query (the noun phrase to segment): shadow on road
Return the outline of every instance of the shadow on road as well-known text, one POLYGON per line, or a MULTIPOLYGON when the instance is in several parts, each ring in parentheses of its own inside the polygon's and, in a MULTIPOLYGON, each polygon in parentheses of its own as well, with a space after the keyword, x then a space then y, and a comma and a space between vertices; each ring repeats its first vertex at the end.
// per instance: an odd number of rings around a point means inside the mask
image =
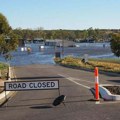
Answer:
POLYGON ((42 98, 40 99, 23 99, 19 101, 34 101, 47 100, 51 100, 56 98, 42 98))
MULTIPOLYGON (((9 105, 8 103, 7 108, 19 108, 24 107, 22 108, 27 107, 42 106, 47 106, 45 105, 46 104, 47 104, 48 107, 49 105, 50 107, 51 103, 45 103, 45 104, 21 104, 13 105, 9 105)), ((4 106, 0 107, 1 108, 6 108, 5 104, 4 106)))
POLYGON ((118 83, 120 83, 120 80, 109 80, 107 81, 118 83))
POLYGON ((12 78, 12 80, 19 79, 17 80, 21 79, 19 80, 26 79, 44 79, 57 78, 65 78, 61 76, 41 76, 39 77, 24 77, 12 78))
POLYGON ((43 109, 54 108, 51 106, 43 105, 41 106, 35 106, 29 107, 32 109, 43 109))

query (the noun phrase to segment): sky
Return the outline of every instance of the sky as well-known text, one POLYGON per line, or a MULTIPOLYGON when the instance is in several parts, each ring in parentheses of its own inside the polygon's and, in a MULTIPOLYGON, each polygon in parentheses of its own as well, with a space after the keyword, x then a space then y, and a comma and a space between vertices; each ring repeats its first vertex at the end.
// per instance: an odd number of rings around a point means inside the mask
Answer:
POLYGON ((95 28, 104 29, 120 29, 120 0, 0 0, 0 13, 4 14, 6 17, 10 25, 13 29, 18 28, 26 29, 27 28, 34 29, 42 27, 47 30, 56 29, 63 29, 80 30, 87 29, 91 27, 95 29, 95 28))

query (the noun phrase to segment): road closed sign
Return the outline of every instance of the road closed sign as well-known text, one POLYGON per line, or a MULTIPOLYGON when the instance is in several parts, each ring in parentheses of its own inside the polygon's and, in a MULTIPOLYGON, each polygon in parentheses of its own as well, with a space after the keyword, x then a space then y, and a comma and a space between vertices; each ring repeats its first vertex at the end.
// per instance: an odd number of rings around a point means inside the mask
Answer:
POLYGON ((3 83, 6 85, 4 85, 5 89, 5 91, 17 91, 32 90, 48 90, 55 89, 59 89, 59 81, 57 80, 46 80, 42 81, 19 81, 11 82, 7 82, 3 83))

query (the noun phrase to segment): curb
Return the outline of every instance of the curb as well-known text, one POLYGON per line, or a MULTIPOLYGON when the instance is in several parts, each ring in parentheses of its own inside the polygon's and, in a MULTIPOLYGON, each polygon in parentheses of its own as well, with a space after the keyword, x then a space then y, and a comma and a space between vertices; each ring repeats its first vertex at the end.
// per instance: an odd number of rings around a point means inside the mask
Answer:
MULTIPOLYGON (((2 91, 4 92, 0 93, 0 106, 1 106, 6 102, 7 102, 9 98, 14 94, 12 93, 16 93, 13 91, 2 91)), ((7 81, 11 81, 12 75, 13 77, 12 69, 9 65, 8 73, 8 77, 9 76, 7 81)))
MULTIPOLYGON (((105 101, 120 101, 120 95, 114 94, 112 94, 109 90, 104 87, 105 86, 120 86, 118 85, 106 84, 103 84, 99 85, 99 92, 100 98, 101 98, 105 101)), ((92 88, 90 90, 92 93, 95 98, 95 90, 96 89, 92 88)))
POLYGON ((7 102, 9 98, 13 95, 14 92, 12 91, 13 92, 9 91, 5 91, 7 92, 3 91, 0 95, 0 106, 1 106, 6 102, 7 102))
MULTIPOLYGON (((115 85, 111 85, 111 84, 102 84, 99 86, 99 89, 100 89, 100 93, 103 99, 107 101, 117 101, 117 100, 120 100, 120 95, 116 95, 111 93, 111 94, 109 90, 107 90, 104 86, 115 86, 115 85)), ((117 86, 117 85, 116 86, 117 86)))

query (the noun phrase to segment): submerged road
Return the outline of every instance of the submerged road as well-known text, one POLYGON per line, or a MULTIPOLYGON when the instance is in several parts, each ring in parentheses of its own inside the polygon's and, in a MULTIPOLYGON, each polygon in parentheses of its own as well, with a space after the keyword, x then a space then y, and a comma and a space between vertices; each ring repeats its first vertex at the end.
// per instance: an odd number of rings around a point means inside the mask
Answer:
MULTIPOLYGON (((99 104, 95 104, 97 103, 91 99, 95 99, 89 90, 90 87, 94 86, 94 74, 95 73, 86 71, 67 68, 55 65, 26 65, 28 66, 24 66, 14 67, 14 71, 13 71, 17 81, 27 81, 48 80, 59 80, 59 90, 42 90, 24 91, 20 91, 15 93, 9 101, 0 108, 0 120, 114 120, 119 120, 120 118, 120 113, 119 115, 120 107, 120 102, 114 103, 116 102, 106 102, 102 100, 101 100, 99 104), (59 104, 61 105, 55 107, 52 104, 55 98, 59 96, 59 94, 64 95, 66 95, 66 99, 63 104, 59 104)), ((120 84, 120 75, 102 74, 100 74, 100 83, 105 83, 120 84)))
MULTIPOLYGON (((115 57, 113 53, 112 54, 110 46, 106 43, 106 47, 104 49, 103 47, 103 43, 88 43, 90 44, 84 43, 80 43, 80 46, 78 47, 65 47, 64 50, 63 54, 64 53, 63 55, 62 53, 62 48, 57 47, 56 50, 52 45, 51 47, 45 46, 45 48, 43 49, 39 49, 39 45, 36 45, 32 44, 31 47, 32 51, 29 55, 27 52, 28 51, 21 51, 21 48, 19 47, 16 52, 15 50, 12 54, 12 59, 8 62, 12 65, 10 66, 19 66, 35 64, 55 64, 54 61, 55 52, 59 52, 61 53, 61 57, 69 56, 82 57, 85 55, 83 54, 88 54, 88 58, 113 58, 115 57)), ((6 62, 2 56, 0 56, 0 61, 6 62)))

